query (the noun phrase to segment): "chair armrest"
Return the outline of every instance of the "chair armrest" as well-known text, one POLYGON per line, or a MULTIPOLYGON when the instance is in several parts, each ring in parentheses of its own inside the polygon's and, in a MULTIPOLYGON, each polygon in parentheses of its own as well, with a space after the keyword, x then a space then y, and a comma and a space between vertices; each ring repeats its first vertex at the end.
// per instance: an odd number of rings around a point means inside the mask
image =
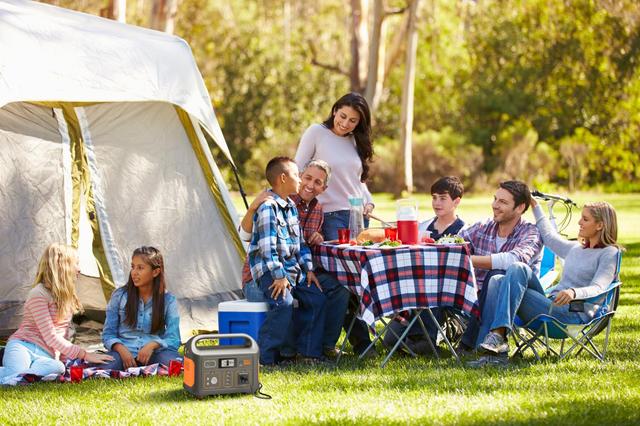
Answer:
POLYGON ((577 300, 581 300, 589 303, 593 302, 612 291, 621 285, 621 281, 617 280, 613 282, 607 287, 607 288, 593 296, 587 298, 581 299, 574 299, 577 300))

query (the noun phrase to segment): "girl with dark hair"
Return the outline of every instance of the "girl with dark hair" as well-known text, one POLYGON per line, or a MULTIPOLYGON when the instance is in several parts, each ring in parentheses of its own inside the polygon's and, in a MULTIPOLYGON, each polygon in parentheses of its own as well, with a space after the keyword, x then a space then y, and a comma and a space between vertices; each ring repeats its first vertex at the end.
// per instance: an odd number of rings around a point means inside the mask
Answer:
POLYGON ((179 319, 176 298, 166 291, 163 256, 156 248, 143 246, 134 250, 131 262, 131 271, 126 285, 114 291, 107 307, 105 324, 102 337, 104 345, 114 358, 113 362, 106 364, 103 368, 120 370, 138 366, 159 363, 168 366, 171 360, 179 358, 177 350, 180 344, 179 319))
POLYGON ((371 195, 365 183, 369 173, 369 164, 374 156, 371 138, 371 119, 369 107, 363 96, 352 92, 343 96, 335 102, 327 119, 321 124, 314 124, 304 132, 296 153, 295 160, 301 170, 310 160, 322 160, 329 164, 333 174, 331 182, 326 191, 318 196, 324 211, 324 220, 322 231, 325 240, 337 239, 337 229, 349 227, 349 204, 348 197, 352 195, 363 198, 365 219, 373 210, 374 206, 371 195))

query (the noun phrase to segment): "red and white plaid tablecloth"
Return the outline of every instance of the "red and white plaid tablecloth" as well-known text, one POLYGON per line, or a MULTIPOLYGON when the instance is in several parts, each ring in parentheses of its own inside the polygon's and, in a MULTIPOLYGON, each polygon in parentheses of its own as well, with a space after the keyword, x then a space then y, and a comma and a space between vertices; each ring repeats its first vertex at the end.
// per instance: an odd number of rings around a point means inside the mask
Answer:
POLYGON ((410 309, 430 307, 452 307, 474 316, 479 316, 476 282, 467 245, 410 246, 393 249, 376 249, 357 246, 341 246, 328 243, 312 246, 315 265, 335 274, 342 285, 346 286, 361 298, 360 317, 371 326, 377 318, 410 309))

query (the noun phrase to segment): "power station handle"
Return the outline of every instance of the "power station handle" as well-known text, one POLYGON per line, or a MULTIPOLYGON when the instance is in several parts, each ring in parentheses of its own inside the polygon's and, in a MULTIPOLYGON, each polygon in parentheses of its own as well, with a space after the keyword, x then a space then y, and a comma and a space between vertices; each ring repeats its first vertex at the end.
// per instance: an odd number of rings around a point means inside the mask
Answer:
MULTIPOLYGON (((255 340, 250 336, 246 334, 242 333, 227 333, 225 334, 204 334, 195 336, 189 340, 190 344, 189 345, 192 352, 196 347, 196 343, 202 340, 217 339, 229 339, 233 338, 236 339, 241 338, 245 340, 245 342, 249 344, 248 347, 251 347, 256 344, 255 340)), ((197 348, 199 350, 204 350, 216 348, 216 349, 225 348, 225 346, 219 344, 214 346, 209 346, 197 348)))

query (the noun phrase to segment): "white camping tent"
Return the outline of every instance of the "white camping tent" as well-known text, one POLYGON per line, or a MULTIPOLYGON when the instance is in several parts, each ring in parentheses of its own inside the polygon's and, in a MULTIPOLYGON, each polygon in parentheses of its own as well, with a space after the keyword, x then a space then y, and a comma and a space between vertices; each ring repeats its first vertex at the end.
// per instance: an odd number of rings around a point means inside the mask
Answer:
POLYGON ((211 102, 188 45, 181 38, 35 2, 15 0, 1 0, 0 5, 0 330, 5 332, 18 326, 22 305, 34 277, 40 255, 50 242, 66 242, 80 248, 82 275, 100 277, 101 286, 88 289, 78 284, 82 299, 89 309, 101 309, 113 289, 126 283, 132 249, 142 245, 155 245, 165 254, 168 288, 179 300, 183 329, 215 327, 215 310, 219 301, 238 298, 244 248, 236 232, 237 215, 206 140, 213 140, 231 162, 229 151, 211 106, 211 102))

